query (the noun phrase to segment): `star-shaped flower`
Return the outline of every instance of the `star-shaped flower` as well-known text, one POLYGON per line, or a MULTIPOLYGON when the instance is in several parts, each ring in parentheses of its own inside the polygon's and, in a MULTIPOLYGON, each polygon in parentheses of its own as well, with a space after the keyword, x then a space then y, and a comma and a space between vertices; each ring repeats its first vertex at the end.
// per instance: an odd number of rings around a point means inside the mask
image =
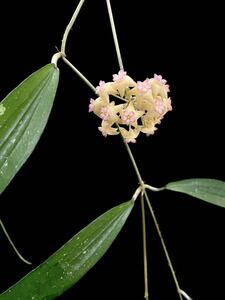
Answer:
POLYGON ((118 73, 113 75, 113 81, 111 82, 100 81, 96 89, 96 93, 98 94, 98 98, 94 99, 90 99, 89 112, 93 112, 103 120, 99 129, 104 136, 111 135, 116 135, 120 133, 126 142, 134 142, 141 131, 147 135, 154 134, 155 130, 157 129, 155 125, 160 123, 165 114, 172 109, 171 103, 171 99, 168 97, 169 87, 166 80, 160 75, 154 74, 153 78, 135 82, 124 70, 120 70, 118 73))

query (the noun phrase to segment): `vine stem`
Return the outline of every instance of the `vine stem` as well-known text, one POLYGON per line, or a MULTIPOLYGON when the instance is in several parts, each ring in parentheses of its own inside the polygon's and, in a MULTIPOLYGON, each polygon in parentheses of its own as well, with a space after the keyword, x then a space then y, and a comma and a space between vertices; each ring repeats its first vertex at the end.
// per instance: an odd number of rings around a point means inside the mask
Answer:
MULTIPOLYGON (((169 254, 162 235, 160 228, 158 223, 153 209, 149 199, 148 195, 146 191, 146 186, 143 181, 139 170, 131 150, 128 144, 124 141, 125 146, 128 153, 133 166, 139 182, 141 187, 142 187, 142 191, 144 195, 150 211, 154 223, 164 251, 167 261, 173 277, 174 281, 180 300, 183 300, 180 287, 174 270, 169 254)), ((143 220, 143 216, 142 214, 142 218, 143 220)))
POLYGON ((116 50, 118 60, 119 64, 120 70, 124 70, 121 54, 119 45, 118 41, 117 34, 114 21, 113 14, 112 12, 110 0, 106 0, 107 7, 110 21, 112 32, 113 37, 116 50))
MULTIPOLYGON (((180 300, 183 300, 182 295, 185 295, 186 300, 186 293, 180 289, 168 252, 165 244, 158 224, 152 207, 147 194, 146 189, 149 189, 153 191, 160 191, 166 188, 156 188, 149 185, 145 185, 138 168, 130 148, 128 144, 123 140, 125 145, 133 166, 139 182, 140 186, 135 192, 132 198, 135 201, 139 194, 141 193, 142 199, 146 199, 147 203, 159 236, 170 268, 176 285, 180 300)), ((61 46, 61 50, 58 55, 53 56, 53 62, 57 66, 57 61, 60 56, 64 61, 95 93, 95 88, 81 72, 70 63, 68 59, 66 59, 65 51, 68 35, 76 19, 85 0, 80 0, 80 1, 64 33, 62 42, 61 46)), ((123 70, 123 65, 116 30, 111 7, 110 0, 106 0, 112 31, 115 46, 120 69, 123 70)), ((144 209, 142 209, 142 221, 144 225, 143 229, 144 263, 145 292, 145 296, 146 300, 148 300, 148 277, 147 270, 146 231, 146 224, 145 220, 144 209)))
POLYGON ((66 59, 66 45, 68 36, 76 20, 85 1, 86 0, 80 0, 64 32, 61 44, 61 48, 60 51, 59 51, 52 56, 51 63, 53 63, 57 68, 57 63, 60 58, 62 58, 66 64, 70 66, 73 71, 93 90, 94 89, 95 91, 95 89, 91 83, 85 78, 81 72, 66 59))
POLYGON ((177 290, 180 300, 183 300, 180 287, 176 276, 175 271, 172 264, 168 251, 163 238, 160 228, 155 215, 153 208, 151 204, 147 193, 145 189, 144 192, 144 193, 146 201, 148 206, 154 223, 163 248, 164 253, 170 269, 174 282, 177 289, 177 290))
POLYGON ((141 187, 142 187, 143 192, 145 190, 145 186, 144 181, 143 181, 137 165, 133 155, 129 146, 127 142, 126 144, 126 141, 122 138, 123 141, 127 151, 129 155, 129 157, 131 161, 133 166, 139 182, 141 187))
POLYGON ((148 268, 147 253, 146 228, 145 210, 144 195, 142 190, 141 197, 141 204, 142 222, 142 231, 143 249, 143 255, 144 273, 144 283, 145 289, 144 298, 147 300, 149 299, 149 293, 148 289, 149 283, 148 268))
POLYGON ((63 37, 61 45, 61 52, 63 56, 67 55, 65 53, 66 44, 69 33, 72 28, 73 25, 80 11, 83 4, 84 4, 85 0, 80 0, 80 1, 77 6, 74 12, 70 21, 67 26, 63 35, 63 37))
MULTIPOLYGON (((183 300, 181 293, 181 290, 172 265, 167 249, 160 230, 156 217, 150 202, 147 194, 145 185, 133 155, 129 146, 127 142, 123 139, 124 144, 128 153, 136 174, 139 182, 142 189, 142 195, 141 202, 143 202, 143 195, 144 195, 148 205, 151 214, 159 236, 165 255, 175 283, 180 300, 183 300)), ((111 7, 110 0, 106 0, 109 15, 111 27, 112 28, 113 38, 117 54, 119 66, 123 70, 123 66, 121 54, 119 45, 116 31, 115 26, 113 15, 111 7)), ((146 225, 144 213, 144 207, 142 204, 142 221, 144 225, 143 228, 144 260, 144 266, 145 288, 145 298, 148 300, 148 287, 147 290, 147 294, 146 291, 146 283, 148 286, 148 275, 145 269, 147 266, 147 252, 145 252, 146 246, 146 225)), ((149 189, 152 189, 152 186, 148 186, 149 189)))
POLYGON ((32 263, 26 260, 19 252, 14 244, 7 231, 1 219, 0 220, 0 226, 2 229, 6 237, 11 245, 13 249, 17 255, 24 263, 28 264, 32 264, 32 263))
MULTIPOLYGON (((73 14, 70 21, 67 26, 63 35, 63 39, 62 40, 60 54, 63 60, 79 77, 95 92, 96 90, 94 86, 91 83, 75 66, 66 58, 66 54, 65 52, 67 40, 69 33, 70 32, 79 13, 81 9, 83 4, 84 4, 85 0, 80 0, 80 1, 73 14)), ((54 56, 53 56, 52 61, 53 63, 53 60, 54 56)), ((58 59, 58 55, 56 58, 58 59)), ((57 53, 56 54, 57 56, 57 53)))

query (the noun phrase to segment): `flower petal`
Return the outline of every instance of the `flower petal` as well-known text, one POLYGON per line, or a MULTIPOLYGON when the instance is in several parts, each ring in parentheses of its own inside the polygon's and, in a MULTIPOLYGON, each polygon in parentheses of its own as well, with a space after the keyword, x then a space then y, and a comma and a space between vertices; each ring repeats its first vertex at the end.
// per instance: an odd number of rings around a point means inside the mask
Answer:
POLYGON ((127 143, 131 142, 135 143, 136 141, 136 139, 140 132, 140 127, 138 127, 134 129, 130 128, 129 130, 124 129, 126 128, 120 127, 119 128, 120 132, 122 136, 125 140, 127 143))

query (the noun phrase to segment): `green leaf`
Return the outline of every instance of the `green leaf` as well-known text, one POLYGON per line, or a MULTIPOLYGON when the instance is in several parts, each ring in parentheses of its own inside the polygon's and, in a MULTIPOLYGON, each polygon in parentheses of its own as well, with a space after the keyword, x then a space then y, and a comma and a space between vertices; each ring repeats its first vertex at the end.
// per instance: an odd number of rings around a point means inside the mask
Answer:
POLYGON ((213 204, 223 207, 225 207, 225 182, 219 180, 211 179, 198 178, 194 179, 188 179, 169 183, 166 185, 166 189, 169 190, 180 192, 187 194, 213 204))
POLYGON ((133 207, 133 201, 131 200, 113 208, 106 212, 91 223, 77 234, 61 248, 51 256, 42 264, 23 278, 17 283, 2 294, 0 296, 0 300, 12 300, 16 299, 29 300, 33 299, 38 300, 48 300, 53 299, 61 294, 73 285, 87 272, 91 269, 107 250, 120 231, 131 211, 133 207))
POLYGON ((0 193, 3 191, 18 171, 30 155, 38 141, 46 125, 53 103, 58 83, 59 75, 59 71, 54 64, 48 64, 32 74, 19 85, 10 93, 5 98, 0 104, 0 193))

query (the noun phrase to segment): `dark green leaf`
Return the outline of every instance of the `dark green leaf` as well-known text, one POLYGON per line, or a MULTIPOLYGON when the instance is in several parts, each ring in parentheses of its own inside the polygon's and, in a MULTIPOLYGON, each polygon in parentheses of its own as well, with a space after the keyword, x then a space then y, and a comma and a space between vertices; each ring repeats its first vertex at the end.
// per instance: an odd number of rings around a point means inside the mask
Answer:
POLYGON ((40 137, 46 124, 54 99, 58 83, 59 72, 54 64, 48 64, 32 74, 19 85, 9 94, 5 98, 0 104, 0 193, 4 190, 9 183, 24 163, 32 152, 40 137))
POLYGON ((77 234, 61 248, 42 264, 1 295, 0 296, 0 300, 15 300, 19 299, 24 300, 48 300, 53 299, 61 294, 73 285, 87 272, 91 269, 107 250, 120 231, 130 213, 133 206, 133 201, 129 201, 113 208, 102 215, 95 220, 77 234))
POLYGON ((222 207, 225 207, 225 182, 219 180, 211 179, 197 178, 195 179, 188 179, 175 182, 168 183, 166 186, 166 189, 169 190, 180 192, 187 194, 205 201, 222 207))

